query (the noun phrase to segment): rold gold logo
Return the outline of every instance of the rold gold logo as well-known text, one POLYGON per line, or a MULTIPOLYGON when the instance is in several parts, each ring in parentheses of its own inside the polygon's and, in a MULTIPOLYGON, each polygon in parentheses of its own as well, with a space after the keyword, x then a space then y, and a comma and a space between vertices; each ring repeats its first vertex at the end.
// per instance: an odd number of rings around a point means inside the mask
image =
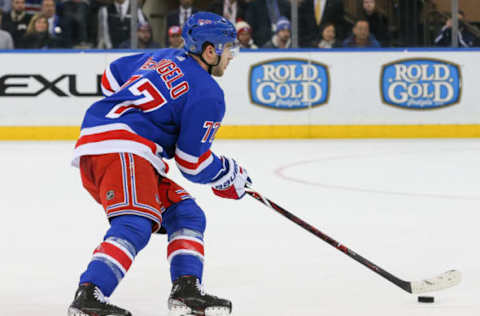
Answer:
POLYGON ((455 104, 460 101, 461 93, 461 75, 459 66, 450 62, 441 60, 424 58, 425 59, 414 59, 400 60, 383 66, 381 77, 381 89, 383 102, 387 104, 412 109, 432 109, 455 104))
POLYGON ((329 76, 327 66, 313 61, 298 59, 278 59, 266 61, 252 66, 250 70, 249 81, 249 89, 251 102, 255 104, 278 109, 302 109, 320 105, 328 102, 329 92, 329 76))

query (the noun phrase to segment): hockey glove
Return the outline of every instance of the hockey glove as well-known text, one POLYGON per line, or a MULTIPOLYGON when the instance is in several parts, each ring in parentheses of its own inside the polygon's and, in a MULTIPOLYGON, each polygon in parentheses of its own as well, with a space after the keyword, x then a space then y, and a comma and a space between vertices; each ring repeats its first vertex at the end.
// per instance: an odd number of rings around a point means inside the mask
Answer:
POLYGON ((238 165, 234 159, 223 157, 221 158, 223 165, 223 169, 219 178, 219 179, 212 182, 212 189, 214 194, 223 198, 235 199, 239 199, 243 197, 246 193, 245 188, 246 185, 250 185, 252 183, 245 169, 238 165))

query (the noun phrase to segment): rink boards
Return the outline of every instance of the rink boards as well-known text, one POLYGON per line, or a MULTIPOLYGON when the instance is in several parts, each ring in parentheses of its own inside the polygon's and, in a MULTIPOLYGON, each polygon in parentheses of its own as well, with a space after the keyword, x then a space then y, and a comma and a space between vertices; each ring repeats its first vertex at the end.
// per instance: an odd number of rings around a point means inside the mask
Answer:
MULTIPOLYGON (((411 50, 390 49, 386 50, 276 50, 244 51, 231 63, 225 76, 218 80, 225 92, 227 112, 217 138, 304 138, 409 137, 480 137, 480 90, 478 83, 480 50, 411 50)), ((102 51, 93 52, 61 51, 38 52, 30 51, 10 53, 2 50, 0 73, 0 139, 76 139, 85 109, 101 97, 100 79, 106 64, 120 56, 137 53, 133 51, 110 52, 102 51)))

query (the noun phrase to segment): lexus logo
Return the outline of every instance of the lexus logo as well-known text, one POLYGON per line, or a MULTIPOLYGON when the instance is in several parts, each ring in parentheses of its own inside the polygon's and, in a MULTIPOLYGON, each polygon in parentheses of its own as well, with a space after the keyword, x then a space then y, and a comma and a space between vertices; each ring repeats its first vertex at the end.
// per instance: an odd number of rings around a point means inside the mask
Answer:
POLYGON ((95 87, 89 91, 79 91, 78 86, 78 75, 74 74, 63 74, 58 77, 53 79, 49 79, 40 74, 7 74, 0 77, 0 97, 36 97, 48 91, 59 97, 91 97, 102 96, 101 85, 101 79, 102 75, 97 73, 96 77, 91 78, 97 81, 89 86, 95 87), (62 89, 58 84, 66 82, 67 84, 62 84, 62 89))

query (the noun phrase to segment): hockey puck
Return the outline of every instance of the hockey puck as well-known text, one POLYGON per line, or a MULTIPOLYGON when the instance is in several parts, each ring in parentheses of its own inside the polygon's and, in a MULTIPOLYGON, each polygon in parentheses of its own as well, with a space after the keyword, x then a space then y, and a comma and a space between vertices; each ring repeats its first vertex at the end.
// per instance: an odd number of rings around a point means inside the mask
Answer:
POLYGON ((418 296, 418 302, 423 303, 433 303, 434 301, 434 297, 430 296, 418 296))

